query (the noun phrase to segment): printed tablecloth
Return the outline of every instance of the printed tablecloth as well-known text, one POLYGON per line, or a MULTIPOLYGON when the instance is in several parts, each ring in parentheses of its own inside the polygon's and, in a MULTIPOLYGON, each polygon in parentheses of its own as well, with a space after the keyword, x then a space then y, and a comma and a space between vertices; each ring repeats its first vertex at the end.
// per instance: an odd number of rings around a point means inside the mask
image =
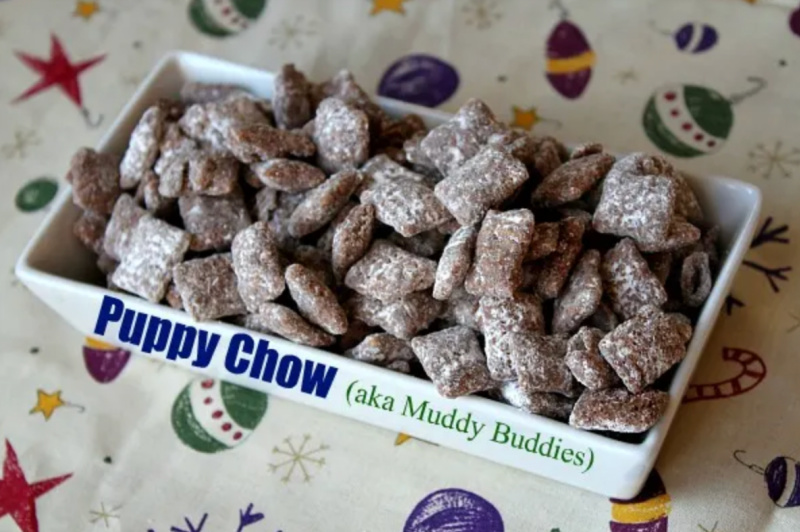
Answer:
POLYGON ((352 531, 681 531, 800 531, 800 357, 800 288, 794 267, 800 256, 792 245, 800 214, 800 7, 797 0, 553 1, 435 0, 1 0, 0 5, 0 147, 2 191, 0 222, 0 531, 113 530, 166 532, 347 530, 352 531), (472 95, 485 99, 501 118, 520 127, 572 141, 600 140, 613 151, 656 151, 672 157, 683 170, 734 176, 761 186, 765 197, 763 220, 645 492, 633 502, 614 501, 414 439, 189 374, 80 337, 15 280, 13 263, 49 208, 74 149, 95 143, 154 63, 172 49, 195 50, 271 70, 292 61, 318 81, 348 67, 369 90, 452 111, 472 95), (204 391, 215 394, 245 433, 231 444, 198 429, 204 423, 191 398, 204 391), (657 100, 681 94, 685 121, 669 116, 657 100), (548 63, 548 48, 564 59, 548 63))

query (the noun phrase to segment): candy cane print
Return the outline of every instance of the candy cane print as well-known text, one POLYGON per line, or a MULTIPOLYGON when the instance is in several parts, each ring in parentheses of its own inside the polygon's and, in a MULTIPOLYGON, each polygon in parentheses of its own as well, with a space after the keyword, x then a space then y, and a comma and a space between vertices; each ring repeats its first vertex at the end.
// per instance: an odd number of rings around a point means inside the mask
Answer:
POLYGON ((683 400, 684 403, 733 397, 749 391, 759 385, 766 375, 766 367, 762 359, 756 354, 745 349, 724 347, 722 354, 722 360, 738 363, 741 367, 739 374, 732 378, 715 383, 695 384, 690 386, 683 400))

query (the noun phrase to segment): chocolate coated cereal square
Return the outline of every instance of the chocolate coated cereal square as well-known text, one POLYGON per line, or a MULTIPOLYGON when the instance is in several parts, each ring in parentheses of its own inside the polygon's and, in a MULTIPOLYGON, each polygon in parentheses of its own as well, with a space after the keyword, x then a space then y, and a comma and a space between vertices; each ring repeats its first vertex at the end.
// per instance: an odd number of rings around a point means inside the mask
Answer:
POLYGON ((223 317, 244 314, 247 310, 237 290, 236 279, 232 265, 230 254, 218 254, 206 258, 190 260, 177 265, 173 270, 173 277, 176 289, 180 295, 183 306, 195 320, 202 321, 217 319, 223 317))
POLYGON ((625 433, 639 433, 647 430, 656 424, 666 411, 669 403, 669 394, 658 390, 648 390, 638 394, 632 394, 623 389, 593 390, 586 389, 576 403, 569 419, 569 425, 586 430, 601 430, 625 433))
POLYGON ((352 265, 345 277, 345 285, 359 293, 385 301, 390 301, 410 293, 428 289, 433 285, 435 277, 436 262, 412 254, 383 240, 376 240, 363 258, 352 265))
POLYGON ((599 349, 599 343, 606 334, 601 330, 588 327, 582 327, 568 342, 567 353, 565 361, 576 380, 588 389, 596 390, 614 387, 620 385, 620 379, 601 355, 599 349))
POLYGON ((72 184, 72 192, 73 202, 82 209, 89 210, 102 214, 111 214, 115 204, 121 192, 119 183, 120 179, 116 162, 111 155, 97 152, 90 148, 82 148, 73 155, 70 164, 70 168, 66 176, 67 181, 72 184))
POLYGON ((236 193, 224 196, 183 196, 178 201, 180 213, 183 220, 186 231, 190 233, 192 238, 191 249, 195 251, 201 251, 214 249, 219 250, 228 249, 237 233, 250 225, 251 221, 241 193, 237 191, 236 193))
POLYGON ((615 312, 627 319, 636 315, 639 309, 646 305, 651 305, 659 307, 667 301, 667 294, 659 279, 652 273, 646 261, 639 252, 631 239, 624 239, 605 254, 601 266, 601 273, 605 290, 615 312))

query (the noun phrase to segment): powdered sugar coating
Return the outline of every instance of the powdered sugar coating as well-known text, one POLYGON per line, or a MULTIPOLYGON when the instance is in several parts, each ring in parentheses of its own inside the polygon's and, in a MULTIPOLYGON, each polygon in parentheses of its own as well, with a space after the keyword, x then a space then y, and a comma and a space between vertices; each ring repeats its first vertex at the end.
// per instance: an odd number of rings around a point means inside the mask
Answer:
POLYGON ((103 250, 113 259, 119 261, 126 255, 133 232, 139 220, 149 214, 145 210, 138 206, 133 198, 127 194, 122 194, 116 202, 110 219, 106 227, 103 243, 103 250))
POLYGON ((612 155, 605 153, 597 153, 571 160, 563 164, 550 173, 533 192, 532 201, 535 205, 540 205, 544 207, 555 207, 578 199, 590 190, 599 180, 603 178, 612 166, 615 160, 612 155))
POLYGON ((518 381, 513 380, 502 383, 499 392, 504 400, 513 406, 531 414, 540 415, 550 418, 560 420, 568 420, 573 407, 574 401, 560 394, 553 393, 533 392, 527 393, 523 391, 519 385, 518 381))
POLYGON ((309 191, 301 202, 293 212, 289 220, 288 229, 292 236, 299 238, 314 232, 328 224, 345 205, 361 181, 361 174, 357 171, 348 169, 335 174, 317 187, 309 191))
POLYGON ((545 321, 541 304, 538 298, 531 294, 519 293, 513 298, 502 298, 486 296, 480 298, 476 319, 481 331, 487 336, 510 332, 518 333, 525 332, 544 334, 545 330, 545 321))
POLYGON ((409 237, 434 228, 443 223, 451 216, 430 189, 423 185, 404 180, 393 182, 387 182, 379 184, 363 192, 361 196, 362 203, 375 205, 376 218, 383 223, 390 226, 403 236, 409 237))
POLYGON ((543 336, 537 333, 504 333, 502 337, 503 347, 512 357, 513 365, 516 369, 520 388, 526 393, 541 392, 559 393, 568 397, 574 392, 575 384, 573 377, 564 360, 567 346, 567 339, 561 335, 543 336))
POLYGON ((429 171, 432 170, 438 172, 433 162, 424 152, 421 145, 423 139, 427 136, 428 132, 420 131, 415 133, 403 143, 403 149, 405 153, 406 160, 417 168, 424 168, 429 171))
POLYGON ((227 250, 238 232, 250 225, 251 221, 241 193, 236 193, 224 196, 182 196, 178 202, 180 213, 185 229, 191 234, 192 240, 191 249, 195 251, 214 250, 227 250))
POLYGON ((367 336, 355 347, 344 352, 344 356, 370 364, 388 368, 403 373, 410 372, 409 362, 415 358, 414 354, 408 343, 387 333, 375 333, 367 336))
POLYGON ((144 215, 138 221, 125 248, 125 252, 120 264, 112 275, 112 282, 121 288, 156 303, 162 300, 172 276, 173 267, 181 262, 190 242, 190 238, 187 233, 160 220, 144 215))
POLYGON ((669 394, 658 390, 648 390, 638 394, 632 394, 623 389, 594 390, 586 390, 577 401, 569 419, 569 425, 586 430, 601 430, 624 433, 639 433, 647 430, 656 424, 666 411, 669 403, 669 394))
POLYGON ((641 251, 650 253, 677 250, 688 246, 698 241, 701 236, 701 231, 696 227, 681 218, 676 216, 671 224, 668 235, 664 240, 656 242, 642 242, 637 244, 641 251))
POLYGON ((247 94, 245 90, 237 85, 229 84, 216 84, 196 82, 186 82, 182 87, 180 93, 181 100, 189 104, 206 103, 224 100, 236 95, 247 94))
POLYGON ((278 127, 285 129, 293 129, 301 127, 312 118, 312 112, 310 96, 310 85, 303 73, 296 70, 293 64, 286 64, 281 69, 274 81, 274 92, 272 102, 275 119, 278 127))
POLYGON ((160 106, 152 106, 142 116, 130 136, 128 147, 124 155, 119 168, 121 189, 130 189, 136 186, 147 171, 151 169, 158 156, 160 142, 165 130, 166 113, 160 106))
POLYGON ((347 105, 342 100, 335 98, 327 98, 321 102, 316 112, 313 140, 317 147, 318 163, 326 172, 333 173, 349 167, 356 168, 367 160, 369 153, 369 121, 367 116, 364 112, 347 105))
POLYGON ((188 173, 188 189, 192 193, 214 196, 230 194, 236 189, 239 172, 239 162, 232 156, 225 154, 200 152, 189 160, 188 173))
POLYGON ((619 376, 628 390, 633 393, 638 393, 654 382, 674 365, 682 360, 686 354, 685 346, 692 334, 692 328, 687 319, 680 315, 666 314, 654 306, 644 306, 636 316, 623 323, 602 339, 599 345, 601 354, 619 376))
POLYGON ((90 210, 100 214, 110 214, 121 192, 119 184, 120 179, 117 165, 113 157, 107 154, 100 153, 90 148, 81 148, 73 156, 70 163, 70 168, 66 176, 67 181, 72 184, 72 196, 74 204, 85 210, 90 210))
POLYGON ((605 333, 598 329, 587 327, 582 327, 568 342, 567 351, 565 362, 577 381, 587 388, 593 390, 606 389, 620 385, 620 379, 601 355, 598 346, 605 333))
MULTIPOLYGON (((194 139, 208 144, 215 150, 236 152, 238 147, 230 136, 231 128, 252 125, 260 125, 271 127, 268 119, 264 112, 264 102, 256 99, 248 94, 240 92, 228 96, 221 100, 212 102, 194 104, 188 107, 178 123, 185 134, 194 139)), ((242 162, 252 162, 248 160, 242 162)))
POLYGON ((536 223, 528 252, 525 259, 527 261, 534 261, 545 257, 556 251, 558 246, 560 230, 560 225, 556 222, 546 222, 542 223, 536 223))
POLYGON ((173 123, 167 127, 160 146, 160 154, 154 166, 154 171, 159 177, 159 194, 165 197, 175 198, 183 195, 186 185, 186 177, 189 161, 198 155, 196 143, 182 134, 178 126, 173 123))
POLYGON ((562 293, 555 301, 552 325, 553 331, 557 333, 571 333, 586 319, 596 311, 600 303, 603 293, 602 279, 599 271, 601 259, 600 251, 595 250, 587 250, 576 265, 562 293))
POLYGON ((422 365, 426 373, 442 396, 452 398, 490 389, 494 384, 486 367, 486 361, 475 333, 467 327, 458 326, 414 338, 411 342, 412 349, 422 365))
POLYGON ((274 236, 265 222, 257 222, 240 231, 235 237, 232 244, 232 256, 233 266, 237 279, 237 285, 239 293, 249 312, 258 314, 263 309, 265 304, 277 298, 284 291, 285 285, 283 270, 280 254, 277 247, 274 236))
POLYGON ((375 211, 373 205, 358 205, 351 210, 340 224, 334 229, 331 250, 331 260, 335 276, 339 279, 343 278, 351 266, 357 261, 361 259, 370 247, 375 224, 375 211))
POLYGON ((259 314, 248 314, 243 321, 243 326, 266 334, 275 334, 297 343, 313 347, 323 347, 332 345, 335 341, 335 337, 310 324, 290 308, 274 303, 264 303, 259 314))
POLYGON ((310 157, 315 153, 316 147, 310 138, 301 131, 289 131, 275 128, 266 123, 246 123, 225 129, 224 143, 233 155, 245 164, 253 163, 291 156, 296 157, 310 157))
POLYGON ((443 308, 439 318, 449 325, 462 325, 480 332, 481 328, 478 322, 479 298, 472 295, 462 288, 458 288, 453 293, 448 300, 444 301, 443 308))
POLYGON ((261 182, 268 187, 285 192, 299 192, 311 189, 319 185, 325 181, 327 175, 318 168, 310 164, 300 161, 279 158, 275 158, 264 162, 251 165, 251 169, 261 182))
POLYGON ((585 226, 579 218, 566 218, 560 222, 559 239, 558 248, 556 252, 544 258, 540 268, 537 282, 536 293, 543 299, 552 299, 559 296, 572 268, 579 256, 583 246, 582 242, 585 226))
POLYGON ((524 165, 520 161, 503 151, 494 147, 486 146, 462 166, 436 185, 434 189, 436 196, 461 225, 473 225, 479 223, 489 209, 496 207, 503 201, 511 196, 529 177, 524 165))
POLYGON ((711 274, 708 254, 704 252, 694 252, 682 262, 680 283, 682 299, 685 304, 690 307, 701 307, 710 294, 713 284, 712 274, 711 274))
POLYGON ((531 166, 535 165, 535 159, 538 143, 536 139, 527 132, 523 130, 515 128, 509 128, 490 136, 487 142, 488 144, 499 148, 507 152, 527 166, 531 166))
POLYGON ((165 217, 171 214, 176 204, 176 199, 162 196, 159 191, 159 178, 152 170, 148 170, 142 178, 140 182, 137 191, 136 199, 144 204, 146 210, 157 217, 165 217))
POLYGON ((477 237, 474 260, 464 284, 467 291, 474 295, 482 296, 484 295, 511 298, 522 283, 522 263, 529 248, 534 228, 534 217, 532 212, 526 209, 519 209, 504 212, 488 211, 477 237))
POLYGON ((101 253, 103 249, 103 240, 106 229, 107 221, 106 217, 89 210, 82 212, 80 218, 73 224, 73 233, 83 245, 97 254, 101 253))
POLYGON ((202 321, 217 319, 223 317, 244 314, 247 310, 237 290, 237 282, 232 265, 230 253, 214 255, 205 258, 186 261, 174 267, 173 272, 173 278, 176 290, 180 295, 183 306, 186 310, 195 320, 202 321))
POLYGON ((346 305, 354 318, 372 326, 378 326, 397 337, 408 340, 422 331, 428 328, 441 312, 442 308, 442 303, 432 298, 428 292, 415 292, 389 302, 385 302, 366 296, 355 294, 348 300, 346 305))
POLYGON ((302 316, 310 322, 317 325, 329 333, 337 336, 347 331, 348 321, 344 310, 339 304, 334 294, 313 271, 299 264, 292 264, 286 270, 285 275, 286 285, 302 316))
POLYGON ((435 185, 429 177, 419 173, 412 171, 391 159, 386 154, 380 154, 371 158, 360 168, 365 177, 359 191, 359 195, 366 190, 380 184, 391 182, 396 182, 404 180, 428 186, 435 185))
POLYGON ((451 296, 454 290, 462 286, 471 266, 474 249, 477 236, 477 232, 474 227, 467 226, 461 228, 451 236, 438 262, 433 290, 433 298, 440 300, 446 300, 451 296))
POLYGON ((667 301, 667 293, 657 277, 651 272, 647 263, 639 252, 631 239, 624 239, 605 254, 601 266, 601 273, 605 290, 615 312, 626 319, 633 317, 644 305, 651 305, 659 307, 667 301))
POLYGON ((345 277, 345 285, 363 295, 374 297, 383 301, 390 301, 410 293, 428 289, 433 285, 435 277, 436 262, 412 254, 383 240, 376 240, 366 254, 350 268, 345 277))
POLYGON ((570 160, 573 160, 585 157, 591 155, 600 153, 604 151, 603 145, 599 143, 593 142, 588 142, 576 146, 572 151, 570 155, 570 160))

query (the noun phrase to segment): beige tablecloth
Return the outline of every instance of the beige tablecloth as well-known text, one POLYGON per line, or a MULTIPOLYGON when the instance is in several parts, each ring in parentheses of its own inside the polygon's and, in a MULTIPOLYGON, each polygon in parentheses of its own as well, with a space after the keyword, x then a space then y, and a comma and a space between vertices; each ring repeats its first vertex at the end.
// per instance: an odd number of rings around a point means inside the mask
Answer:
POLYGON ((108 530, 157 531, 503 531, 800 531, 800 476, 794 459, 800 458, 800 303, 793 244, 800 214, 800 14, 797 1, 683 0, 565 0, 561 2, 480 0, 1 0, 0 7, 0 154, 3 200, 0 206, 0 433, 1 438, 0 531, 108 530), (646 491, 636 503, 617 502, 416 440, 262 395, 223 388, 226 408, 253 430, 231 446, 187 430, 196 419, 188 397, 205 383, 189 374, 87 343, 15 281, 12 264, 46 213, 75 147, 94 144, 158 57, 177 48, 200 51, 270 70, 290 61, 320 80, 347 66, 368 89, 453 111, 470 96, 483 97, 507 122, 572 141, 600 140, 614 151, 662 151, 687 171, 730 175, 760 185, 766 197, 762 224, 693 381, 687 403, 682 407, 646 491), (650 103, 671 93, 693 95, 686 125, 650 103), (547 45, 570 60, 548 64, 547 45))

